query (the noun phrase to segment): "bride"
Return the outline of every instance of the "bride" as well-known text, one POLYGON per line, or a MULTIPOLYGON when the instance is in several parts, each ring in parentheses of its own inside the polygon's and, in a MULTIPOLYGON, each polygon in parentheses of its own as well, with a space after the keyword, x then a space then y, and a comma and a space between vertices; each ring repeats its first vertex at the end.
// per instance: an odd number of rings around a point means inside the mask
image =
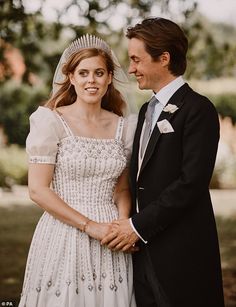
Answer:
POLYGON ((133 290, 132 262, 130 253, 114 252, 99 243, 110 230, 112 220, 128 218, 131 205, 127 173, 133 138, 136 125, 136 116, 123 117, 127 105, 119 81, 125 82, 125 76, 109 46, 102 39, 88 35, 77 39, 64 51, 55 73, 52 95, 46 105, 37 109, 30 117, 30 132, 26 141, 26 149, 29 156, 29 193, 32 200, 45 210, 37 225, 30 248, 26 268, 20 307, 67 307, 105 307, 109 306, 124 307, 136 307, 133 290))

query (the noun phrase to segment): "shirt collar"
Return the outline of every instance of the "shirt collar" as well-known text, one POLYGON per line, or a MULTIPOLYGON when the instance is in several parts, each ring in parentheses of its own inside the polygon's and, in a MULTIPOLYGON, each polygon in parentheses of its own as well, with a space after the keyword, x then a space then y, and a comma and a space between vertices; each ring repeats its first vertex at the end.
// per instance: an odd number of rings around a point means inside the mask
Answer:
POLYGON ((185 81, 184 81, 182 76, 180 76, 175 79, 162 88, 160 91, 155 94, 155 96, 160 103, 165 107, 171 97, 181 86, 185 84, 185 81))

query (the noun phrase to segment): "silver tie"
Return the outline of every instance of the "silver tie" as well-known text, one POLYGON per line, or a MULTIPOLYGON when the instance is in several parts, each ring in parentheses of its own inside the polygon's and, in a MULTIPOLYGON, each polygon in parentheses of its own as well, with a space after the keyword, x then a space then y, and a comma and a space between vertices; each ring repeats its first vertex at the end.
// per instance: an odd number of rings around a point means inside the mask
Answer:
POLYGON ((145 127, 145 129, 143 135, 141 147, 141 156, 142 158, 145 151, 146 146, 148 142, 152 129, 152 119, 155 107, 155 105, 159 102, 155 96, 153 96, 149 102, 146 112, 145 117, 146 122, 145 127))

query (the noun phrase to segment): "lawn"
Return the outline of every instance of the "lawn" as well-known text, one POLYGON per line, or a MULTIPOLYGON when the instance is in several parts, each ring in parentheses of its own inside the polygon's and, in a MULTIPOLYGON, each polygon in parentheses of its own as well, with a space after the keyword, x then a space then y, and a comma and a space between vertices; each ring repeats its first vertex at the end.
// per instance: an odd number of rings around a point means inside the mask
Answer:
MULTIPOLYGON (((17 306, 21 290, 27 254, 29 246, 36 223, 42 213, 42 210, 36 206, 21 206, 14 205, 7 208, 0 208, 0 247, 1 245, 0 254, 0 302, 2 302, 6 302, 5 306, 17 306), (14 305, 10 305, 12 301, 14 305)), ((4 306, 3 303, 0 306, 4 306)))
MULTIPOLYGON (((27 254, 29 246, 36 223, 42 213, 42 210, 36 206, 13 205, 8 207, 0 207, 0 242, 1 246, 0 253, 0 306, 17 306, 21 290, 27 254)), ((224 289, 225 295, 226 307, 236 307, 236 218, 229 219, 217 218, 217 225, 219 234, 223 271, 224 289)))

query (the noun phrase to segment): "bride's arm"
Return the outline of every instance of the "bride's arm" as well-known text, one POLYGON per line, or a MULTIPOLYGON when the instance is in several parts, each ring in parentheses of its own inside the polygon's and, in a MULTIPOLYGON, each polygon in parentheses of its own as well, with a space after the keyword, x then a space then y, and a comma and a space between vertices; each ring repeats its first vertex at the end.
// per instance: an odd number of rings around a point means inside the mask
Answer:
MULTIPOLYGON (((125 168, 121 175, 118 179, 115 189, 113 197, 115 203, 118 209, 118 216, 119 220, 122 219, 126 219, 129 217, 131 208, 131 199, 128 178, 128 168, 125 168)), ((109 233, 113 232, 117 228, 117 224, 96 223, 92 221, 90 221, 85 225, 85 230, 87 234, 93 237, 99 234, 99 240, 101 240, 105 238, 109 233)), ((134 251, 131 248, 130 251, 134 251)))
POLYGON ((79 229, 82 231, 87 231, 88 222, 90 230, 88 234, 96 239, 101 240, 104 236, 109 230, 109 224, 101 223, 97 223, 88 219, 88 218, 71 207, 58 196, 50 187, 54 171, 54 165, 50 164, 35 164, 29 163, 28 181, 29 193, 31 199, 36 203, 42 208, 53 216, 63 222, 79 229))
POLYGON ((130 216, 131 204, 131 198, 128 178, 129 170, 128 168, 125 168, 118 180, 116 186, 114 193, 114 200, 117 206, 119 215, 119 219, 126 219, 130 216))

